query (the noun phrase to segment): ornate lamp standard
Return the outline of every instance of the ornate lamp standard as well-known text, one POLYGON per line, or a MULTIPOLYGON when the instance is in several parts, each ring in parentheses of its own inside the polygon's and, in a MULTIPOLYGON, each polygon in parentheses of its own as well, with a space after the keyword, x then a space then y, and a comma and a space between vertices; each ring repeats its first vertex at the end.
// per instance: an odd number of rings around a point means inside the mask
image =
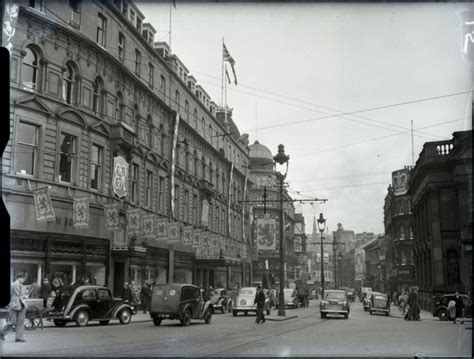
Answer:
POLYGON ((321 262, 321 299, 325 298, 324 297, 324 288, 325 284, 324 273, 324 268, 323 237, 323 233, 325 229, 326 225, 326 219, 324 218, 322 213, 320 213, 320 215, 317 221, 318 223, 318 228, 321 234, 321 243, 320 241, 321 249, 321 258, 320 256, 321 262))
POLYGON ((280 183, 280 207, 279 230, 280 234, 279 243, 279 274, 280 278, 279 282, 278 311, 278 316, 285 316, 284 303, 284 251, 283 244, 284 240, 283 221, 284 212, 283 209, 283 183, 288 171, 288 166, 289 156, 285 154, 284 145, 280 144, 278 147, 278 153, 273 158, 275 162, 275 169, 277 177, 280 183), (281 165, 286 164, 286 168, 284 173, 276 172, 276 165, 277 163, 281 165))

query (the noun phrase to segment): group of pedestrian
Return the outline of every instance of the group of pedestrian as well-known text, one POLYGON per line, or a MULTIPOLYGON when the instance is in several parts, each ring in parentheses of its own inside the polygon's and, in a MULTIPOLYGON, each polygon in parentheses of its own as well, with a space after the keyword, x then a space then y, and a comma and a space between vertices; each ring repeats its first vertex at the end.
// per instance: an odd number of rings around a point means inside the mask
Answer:
POLYGON ((150 310, 151 298, 152 294, 152 290, 151 285, 147 282, 149 281, 145 281, 142 287, 140 295, 141 296, 141 300, 143 312, 145 314, 150 310))
POLYGON ((418 294, 416 293, 418 292, 417 288, 412 288, 408 296, 407 305, 408 303, 408 310, 405 315, 404 319, 409 321, 413 320, 417 321, 421 320, 420 315, 421 310, 420 310, 418 294))

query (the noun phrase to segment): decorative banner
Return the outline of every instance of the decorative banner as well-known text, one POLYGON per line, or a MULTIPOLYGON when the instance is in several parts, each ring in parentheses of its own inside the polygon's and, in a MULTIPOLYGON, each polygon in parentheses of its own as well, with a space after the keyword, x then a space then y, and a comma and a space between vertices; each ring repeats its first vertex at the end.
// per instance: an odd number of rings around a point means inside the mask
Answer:
POLYGON ((231 199, 233 184, 233 169, 234 167, 232 162, 231 164, 230 173, 229 177, 228 200, 228 213, 227 211, 228 217, 228 232, 229 236, 232 236, 231 219, 231 199))
POLYGON ((167 220, 165 219, 159 219, 157 222, 157 238, 158 240, 162 240, 167 239, 168 235, 168 231, 167 220))
POLYGON ((151 215, 146 215, 142 216, 142 221, 143 237, 146 238, 154 238, 155 216, 154 214, 149 214, 151 215))
POLYGON ((43 188, 39 189, 33 191, 34 202, 35 204, 36 217, 37 221, 47 221, 47 222, 55 220, 55 216, 53 207, 51 199, 49 195, 49 190, 47 186, 43 188))
POLYGON ((73 198, 73 228, 89 228, 89 205, 90 197, 83 197, 81 198, 73 198))
POLYGON ((126 214, 127 228, 127 234, 139 234, 140 228, 140 209, 130 209, 132 210, 127 210, 126 214))
POLYGON ((209 248, 210 246, 210 236, 208 232, 204 232, 202 235, 202 241, 201 243, 203 247, 209 248))
POLYGON ((179 241, 180 239, 180 226, 178 222, 171 222, 173 223, 168 223, 168 237, 169 241, 179 241))
POLYGON ((105 204, 104 207, 104 213, 106 225, 106 230, 111 231, 120 229, 119 224, 119 204, 105 204))
MULTIPOLYGON (((242 210, 241 214, 242 222, 242 229, 241 227, 244 242, 246 242, 246 238, 245 223, 245 207, 246 209, 245 202, 243 202, 242 203, 242 210)), ((248 169, 246 169, 246 173, 244 183, 243 200, 245 201, 246 199, 247 190, 248 174, 247 175, 248 169)))
POLYGON ((120 198, 127 196, 128 192, 128 179, 129 165, 126 161, 122 156, 114 156, 114 165, 112 181, 112 188, 115 194, 120 198))
POLYGON ((175 217, 175 208, 174 204, 175 194, 175 177, 176 155, 176 150, 178 137, 178 133, 180 117, 178 112, 177 111, 176 116, 174 129, 173 136, 172 148, 171 161, 171 168, 170 183, 171 195, 170 199, 171 203, 171 214, 174 219, 175 217))
POLYGON ((14 3, 5 4, 4 12, 3 27, 3 33, 4 33, 2 46, 6 47, 10 52, 12 47, 11 40, 15 34, 15 30, 19 11, 19 6, 14 3))
POLYGON ((202 215, 201 222, 202 226, 207 227, 208 227, 209 217, 209 203, 205 198, 202 202, 202 215))
POLYGON ((276 218, 257 218, 257 250, 276 250, 276 218))
POLYGON ((182 233, 182 243, 185 244, 189 245, 193 244, 193 231, 192 227, 184 227, 182 233))
POLYGON ((201 246, 202 240, 202 231, 200 230, 194 230, 192 236, 193 234, 193 240, 192 245, 193 247, 197 247, 201 246))

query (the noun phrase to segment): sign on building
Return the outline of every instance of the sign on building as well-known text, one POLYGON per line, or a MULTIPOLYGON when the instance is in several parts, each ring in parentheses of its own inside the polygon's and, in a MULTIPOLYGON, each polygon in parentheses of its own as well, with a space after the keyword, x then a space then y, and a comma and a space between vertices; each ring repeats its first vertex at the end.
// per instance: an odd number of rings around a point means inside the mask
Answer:
POLYGON ((257 249, 262 250, 276 250, 276 218, 258 218, 257 221, 257 249))
POLYGON ((129 165, 126 161, 122 156, 115 156, 114 159, 112 183, 112 188, 115 194, 120 198, 127 196, 128 192, 128 179, 129 165))

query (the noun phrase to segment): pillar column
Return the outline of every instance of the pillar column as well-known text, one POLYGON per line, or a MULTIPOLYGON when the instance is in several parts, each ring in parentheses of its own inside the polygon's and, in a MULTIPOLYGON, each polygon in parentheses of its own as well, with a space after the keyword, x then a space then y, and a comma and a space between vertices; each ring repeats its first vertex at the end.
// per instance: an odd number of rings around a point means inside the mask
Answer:
POLYGON ((76 283, 76 265, 74 265, 76 264, 72 265, 72 282, 75 283, 76 283))
POLYGON ((168 272, 168 283, 170 283, 174 282, 174 251, 173 249, 169 249, 169 253, 168 272))
POLYGON ((232 272, 231 268, 233 268, 229 265, 227 268, 227 282, 226 284, 229 289, 231 282, 231 276, 232 272))
POLYGON ((42 264, 38 264, 37 273, 37 283, 40 285, 42 285, 42 264))

